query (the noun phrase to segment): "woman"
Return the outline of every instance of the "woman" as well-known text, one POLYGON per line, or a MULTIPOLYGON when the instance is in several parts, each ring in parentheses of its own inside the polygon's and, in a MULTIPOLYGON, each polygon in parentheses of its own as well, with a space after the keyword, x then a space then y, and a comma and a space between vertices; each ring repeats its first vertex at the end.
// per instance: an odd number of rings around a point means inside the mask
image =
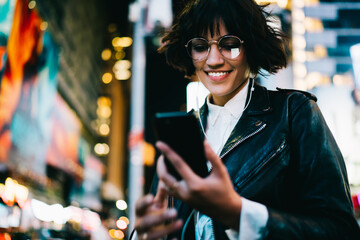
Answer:
POLYGON ((199 112, 206 137, 204 145, 207 159, 211 165, 211 172, 207 178, 198 177, 181 158, 164 143, 158 141, 156 145, 177 169, 183 180, 179 181, 168 173, 162 156, 158 161, 153 193, 142 198, 137 202, 135 228, 140 239, 158 239, 162 237, 189 239, 360 239, 359 228, 354 218, 345 166, 340 152, 315 102, 316 98, 308 93, 288 90, 270 91, 254 83, 252 76, 257 75, 262 68, 271 74, 286 66, 286 57, 283 34, 278 30, 271 28, 268 24, 270 16, 252 0, 197 0, 189 3, 175 21, 174 25, 163 38, 164 45, 160 49, 166 56, 169 64, 200 80, 210 92, 206 102, 199 112), (167 208, 169 195, 175 196, 173 208, 167 208))

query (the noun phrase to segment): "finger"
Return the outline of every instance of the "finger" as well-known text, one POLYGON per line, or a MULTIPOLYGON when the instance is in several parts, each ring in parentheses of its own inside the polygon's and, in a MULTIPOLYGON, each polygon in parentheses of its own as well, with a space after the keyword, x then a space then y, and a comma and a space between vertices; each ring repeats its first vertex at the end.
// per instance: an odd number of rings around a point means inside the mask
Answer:
POLYGON ((137 216, 141 216, 144 215, 149 206, 151 205, 154 199, 153 195, 149 194, 141 198, 136 202, 135 207, 135 212, 137 216))
POLYGON ((148 231, 156 226, 159 226, 166 223, 167 222, 174 219, 177 215, 177 211, 175 209, 171 208, 170 209, 166 209, 162 211, 155 212, 151 214, 143 216, 142 218, 138 218, 135 223, 135 227, 139 234, 140 233, 148 232, 148 231))
POLYGON ((168 190, 164 182, 160 180, 158 184, 157 193, 154 199, 156 206, 156 207, 160 208, 165 207, 167 206, 167 202, 169 194, 168 195, 168 190))
POLYGON ((163 142, 159 141, 156 143, 156 147, 162 151, 163 153, 169 160, 174 166, 176 170, 182 177, 185 181, 187 181, 197 176, 192 170, 179 155, 166 144, 163 142))
POLYGON ((159 159, 157 165, 157 173, 162 182, 165 183, 164 190, 168 192, 168 190, 166 186, 169 186, 169 182, 175 182, 176 180, 176 178, 167 172, 166 166, 164 160, 165 162, 164 157, 160 158, 159 159))
POLYGON ((178 182, 176 178, 175 178, 171 175, 166 173, 166 169, 164 161, 164 159, 159 159, 158 164, 158 175, 162 182, 164 183, 167 194, 167 196, 171 195, 177 197, 179 197, 179 193, 184 191, 186 185, 187 184, 183 181, 178 182))

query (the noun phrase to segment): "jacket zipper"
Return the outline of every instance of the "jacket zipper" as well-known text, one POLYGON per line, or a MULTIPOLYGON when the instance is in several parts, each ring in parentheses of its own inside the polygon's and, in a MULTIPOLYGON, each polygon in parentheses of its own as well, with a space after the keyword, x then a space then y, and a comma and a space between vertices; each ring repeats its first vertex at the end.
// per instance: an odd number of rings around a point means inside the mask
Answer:
POLYGON ((230 148, 223 154, 220 157, 221 159, 237 146, 244 141, 253 136, 259 132, 266 127, 266 124, 263 125, 258 129, 254 132, 239 140, 230 148))
POLYGON ((286 140, 284 139, 281 143, 280 147, 278 147, 278 149, 264 162, 255 170, 254 174, 253 174, 243 181, 240 186, 237 187, 238 189, 245 185, 247 183, 259 172, 260 172, 261 169, 270 161, 279 153, 284 149, 285 144, 286 140))
MULTIPOLYGON (((259 132, 266 127, 266 124, 263 125, 258 129, 254 132, 239 140, 229 149, 223 154, 220 157, 221 159, 232 150, 241 143, 249 138, 253 136, 259 132)), ((213 223, 213 219, 211 217, 211 225, 212 233, 214 237, 215 240, 216 240, 215 237, 215 231, 213 223)), ((211 166, 210 173, 212 169, 212 167, 211 166)))
POLYGON ((214 219, 210 218, 212 220, 210 221, 211 223, 212 234, 213 234, 215 240, 216 240, 215 231, 214 227, 213 220, 214 219))

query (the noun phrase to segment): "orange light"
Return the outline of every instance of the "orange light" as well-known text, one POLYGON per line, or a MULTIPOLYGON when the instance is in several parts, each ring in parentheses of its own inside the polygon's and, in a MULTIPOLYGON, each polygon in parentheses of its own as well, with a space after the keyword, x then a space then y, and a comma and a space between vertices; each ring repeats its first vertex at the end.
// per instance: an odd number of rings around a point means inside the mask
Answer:
POLYGON ((119 50, 121 51, 117 51, 115 54, 115 58, 118 60, 120 60, 124 58, 126 54, 125 53, 123 50, 119 50))
POLYGON ((114 47, 127 47, 131 46, 133 41, 132 38, 128 37, 115 37, 112 41, 113 48, 114 47))
POLYGON ((105 61, 109 60, 110 59, 112 54, 110 49, 104 49, 101 54, 101 58, 105 61))
POLYGON ((118 228, 123 230, 127 228, 127 225, 125 221, 124 220, 120 220, 120 219, 116 221, 116 225, 118 228))
POLYGON ((115 238, 115 231, 117 230, 113 229, 110 229, 109 232, 110 237, 115 238))
POLYGON ((119 218, 119 219, 124 221, 128 226, 129 223, 129 219, 127 217, 123 216, 119 218))
POLYGON ((144 157, 144 163, 146 166, 150 166, 154 165, 155 159, 156 151, 153 145, 149 143, 145 142, 143 143, 144 157))
POLYGON ((122 47, 127 47, 131 46, 133 42, 132 38, 128 37, 122 37, 121 39, 120 37, 119 45, 122 47))
POLYGON ((43 31, 45 31, 48 27, 48 23, 45 21, 43 21, 40 25, 40 29, 43 31))
POLYGON ((104 73, 102 77, 102 79, 103 83, 107 84, 111 82, 112 80, 112 74, 110 73, 104 73))
POLYGON ((18 203, 21 208, 22 208, 28 197, 28 189, 24 186, 20 184, 18 184, 16 180, 14 180, 11 178, 7 178, 5 182, 5 186, 4 184, 0 184, 0 196, 6 205, 11 206, 13 205, 15 201, 18 203))
POLYGON ((116 230, 114 234, 116 238, 121 239, 123 239, 125 237, 124 233, 120 230, 116 230))
POLYGON ((109 97, 101 96, 103 97, 99 97, 97 101, 98 106, 111 106, 111 99, 109 97))
POLYGON ((11 236, 7 233, 0 233, 0 240, 11 240, 11 236))

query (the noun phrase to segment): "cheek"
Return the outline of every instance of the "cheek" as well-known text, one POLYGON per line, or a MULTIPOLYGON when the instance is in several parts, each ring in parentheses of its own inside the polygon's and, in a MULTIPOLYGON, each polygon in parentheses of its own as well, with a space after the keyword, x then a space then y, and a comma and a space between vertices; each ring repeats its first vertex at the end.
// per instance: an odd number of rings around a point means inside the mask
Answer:
POLYGON ((241 61, 234 66, 237 70, 238 71, 238 75, 241 77, 245 77, 246 78, 248 77, 250 73, 250 69, 246 61, 247 60, 242 60, 244 61, 241 61))
POLYGON ((201 70, 202 66, 203 65, 199 62, 193 62, 194 68, 195 66, 195 71, 197 71, 201 70))

